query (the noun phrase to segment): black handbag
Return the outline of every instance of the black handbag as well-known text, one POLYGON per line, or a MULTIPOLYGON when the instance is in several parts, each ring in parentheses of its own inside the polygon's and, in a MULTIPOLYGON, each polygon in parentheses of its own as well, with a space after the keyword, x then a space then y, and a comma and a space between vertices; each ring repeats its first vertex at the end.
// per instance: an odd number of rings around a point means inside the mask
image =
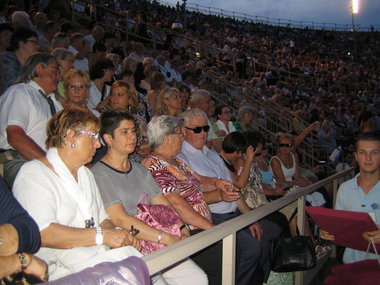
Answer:
POLYGON ((302 271, 307 270, 313 268, 316 264, 316 255, 314 245, 310 236, 296 236, 292 237, 281 238, 277 239, 272 242, 271 255, 271 269, 276 272, 285 272, 302 271))

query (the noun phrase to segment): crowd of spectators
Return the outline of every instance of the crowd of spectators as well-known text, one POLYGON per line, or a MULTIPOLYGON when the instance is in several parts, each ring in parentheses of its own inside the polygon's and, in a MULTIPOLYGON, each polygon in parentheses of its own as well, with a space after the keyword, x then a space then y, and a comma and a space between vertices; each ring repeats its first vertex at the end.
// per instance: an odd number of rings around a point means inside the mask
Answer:
MULTIPOLYGON (((40 258, 48 263, 50 276, 55 279, 107 260, 118 261, 108 247, 129 249, 111 251, 120 254, 140 256, 141 240, 169 245, 189 236, 259 207, 285 194, 289 187, 310 185, 310 181, 301 176, 301 162, 295 152, 310 131, 315 133, 316 145, 329 155, 339 146, 344 147, 344 157, 353 151, 352 139, 356 134, 380 129, 380 38, 378 32, 358 33, 277 27, 185 11, 178 4, 176 8, 160 5, 155 1, 99 1, 65 1, 4 1, 0 21, 0 173, 21 204, 36 222, 41 233, 41 250, 35 255, 23 255, 21 249, 2 254, 0 233, 0 261, 20 258, 22 270, 25 263, 38 262, 39 278, 46 279, 46 265, 40 258), (144 192, 139 182, 149 177, 146 187, 152 204, 164 204, 179 213, 180 236, 168 234, 135 218, 140 197, 144 192), (268 154, 266 144, 270 142, 259 133, 259 125, 266 127, 266 115, 273 111, 264 101, 288 111, 293 117, 287 122, 296 138, 288 134, 279 137, 279 151, 268 165, 263 161, 268 154), (231 94, 240 100, 221 104, 220 99, 210 95, 211 88, 219 83, 207 76, 210 72, 226 82, 231 94), (136 191, 120 198, 118 189, 126 177, 130 190, 136 191), (94 203, 76 207, 74 201, 88 199, 94 203), (77 217, 65 217, 69 207, 79 213, 77 217), (69 190, 71 186, 84 193, 77 196, 69 190), (83 260, 71 260, 83 251, 83 260), (33 199, 28 199, 30 188, 34 191, 33 199), (61 206, 63 196, 70 202, 61 206), (237 194, 237 188, 244 189, 243 195, 237 194), (105 7, 115 12, 108 12, 100 7, 105 7), (90 264, 87 258, 96 256, 90 264), (62 240, 71 234, 74 238, 62 240), (135 225, 140 230, 132 232, 135 225)), ((237 234, 237 284, 261 284, 269 275, 269 243, 282 234, 295 234, 296 230, 283 226, 284 214, 275 213, 237 234)), ((186 284, 187 274, 200 283, 220 284, 221 247, 215 246, 156 277, 154 284, 186 284), (211 268, 205 261, 206 253, 215 257, 216 265, 211 268)), ((17 271, 13 264, 0 278, 17 271)), ((29 252, 35 253, 39 246, 33 245, 29 252)))

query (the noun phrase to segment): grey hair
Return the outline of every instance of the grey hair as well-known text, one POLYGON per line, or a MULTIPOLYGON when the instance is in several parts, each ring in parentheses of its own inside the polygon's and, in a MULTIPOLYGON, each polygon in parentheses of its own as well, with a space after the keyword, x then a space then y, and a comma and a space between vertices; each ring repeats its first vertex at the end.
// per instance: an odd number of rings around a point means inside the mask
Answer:
POLYGON ((205 95, 211 96, 209 92, 207 90, 203 89, 197 89, 192 92, 189 102, 190 104, 190 106, 192 106, 196 105, 199 101, 203 100, 205 95))
POLYGON ((208 120, 207 116, 205 112, 199 109, 190 109, 183 112, 179 115, 179 118, 183 119, 183 125, 186 126, 188 125, 190 118, 194 116, 203 117, 206 121, 208 120))
POLYGON ((74 54, 72 52, 65 48, 56 48, 51 52, 51 56, 52 54, 56 59, 60 58, 59 59, 65 60, 67 57, 72 56, 74 57, 74 54))
POLYGON ((41 63, 44 67, 48 66, 51 62, 55 62, 58 65, 56 58, 52 55, 40 53, 36 53, 38 54, 31 55, 27 60, 20 76, 17 81, 19 83, 27 83, 39 76, 36 71, 36 66, 41 63))
POLYGON ((251 106, 245 105, 247 106, 243 106, 239 108, 237 115, 239 120, 243 120, 241 119, 246 115, 244 114, 251 113, 253 116, 255 112, 255 111, 253 107, 251 106))
POLYGON ((152 118, 148 125, 147 133, 147 137, 150 145, 151 150, 154 150, 155 148, 163 143, 164 137, 175 133, 176 129, 182 126, 182 119, 166 115, 162 115, 160 116, 156 116, 152 118))

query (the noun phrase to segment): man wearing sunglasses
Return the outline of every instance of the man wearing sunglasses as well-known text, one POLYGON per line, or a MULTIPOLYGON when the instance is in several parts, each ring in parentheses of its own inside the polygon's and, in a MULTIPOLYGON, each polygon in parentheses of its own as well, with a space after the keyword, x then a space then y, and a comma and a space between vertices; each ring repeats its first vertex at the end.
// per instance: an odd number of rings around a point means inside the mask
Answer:
MULTIPOLYGON (((263 219, 259 222, 250 225, 247 229, 240 230, 237 234, 237 255, 238 259, 237 268, 237 284, 261 284, 267 279, 270 270, 269 263, 269 257, 270 243, 271 239, 278 237, 281 230, 277 225, 263 219)), ((183 143, 181 153, 177 156, 181 159, 200 175, 212 177, 218 177, 232 182, 231 176, 229 171, 218 154, 206 146, 208 134, 210 130, 207 120, 207 115, 202 111, 198 109, 192 109, 184 112, 180 115, 184 120, 184 125, 182 131, 185 140, 183 143)), ((212 213, 213 223, 218 224, 238 216, 242 213, 246 213, 251 210, 241 196, 236 202, 221 202, 209 205, 212 213)))
MULTIPOLYGON (((192 109, 199 109, 203 111, 203 112, 207 114, 210 107, 211 99, 210 93, 207 90, 203 89, 195 89, 197 90, 193 91, 189 102, 191 110, 192 109)), ((213 130, 214 129, 210 128, 211 124, 208 118, 207 119, 207 124, 209 127, 208 131, 207 143, 207 147, 212 148, 214 148, 219 153, 222 149, 220 140, 213 130)))

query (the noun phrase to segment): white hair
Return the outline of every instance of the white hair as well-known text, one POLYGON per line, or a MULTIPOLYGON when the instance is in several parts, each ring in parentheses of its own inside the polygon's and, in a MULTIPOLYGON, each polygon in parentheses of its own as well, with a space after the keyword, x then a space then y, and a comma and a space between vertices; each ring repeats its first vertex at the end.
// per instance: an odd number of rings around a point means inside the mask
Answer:
POLYGON ((182 119, 166 115, 162 115, 160 116, 156 116, 152 118, 148 125, 147 133, 147 137, 150 145, 151 150, 154 150, 155 148, 163 143, 164 137, 175 133, 178 128, 182 126, 182 119))
POLYGON ((183 112, 179 115, 179 118, 183 119, 183 125, 186 126, 187 126, 189 122, 191 117, 195 116, 202 117, 207 121, 208 120, 207 116, 205 112, 199 109, 190 109, 183 112))

